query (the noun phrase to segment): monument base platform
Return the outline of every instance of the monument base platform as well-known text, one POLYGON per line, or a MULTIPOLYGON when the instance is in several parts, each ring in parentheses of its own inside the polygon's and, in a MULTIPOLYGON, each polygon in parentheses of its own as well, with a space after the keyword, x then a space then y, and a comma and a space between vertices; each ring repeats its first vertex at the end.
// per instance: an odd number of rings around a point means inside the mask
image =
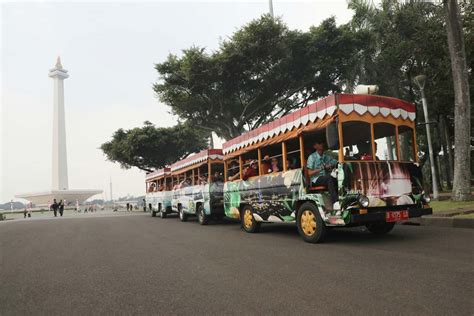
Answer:
POLYGON ((67 204, 71 204, 75 205, 77 199, 80 204, 89 198, 95 195, 100 194, 104 191, 101 190, 51 190, 49 191, 33 193, 27 193, 23 194, 15 195, 15 198, 21 198, 27 200, 31 202, 37 206, 49 206, 55 198, 59 203, 59 200, 65 200, 67 204))

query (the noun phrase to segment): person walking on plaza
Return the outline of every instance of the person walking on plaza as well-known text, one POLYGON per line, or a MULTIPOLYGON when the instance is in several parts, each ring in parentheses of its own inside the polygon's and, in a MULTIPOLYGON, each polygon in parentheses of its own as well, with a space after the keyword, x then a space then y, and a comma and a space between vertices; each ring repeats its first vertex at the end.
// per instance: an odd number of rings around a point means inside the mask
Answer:
POLYGON ((61 217, 63 216, 64 208, 64 201, 62 200, 60 200, 58 208, 59 208, 59 212, 61 217))
POLYGON ((56 216, 57 218, 57 213, 59 205, 58 204, 55 198, 53 201, 53 203, 50 208, 53 210, 55 218, 56 216))

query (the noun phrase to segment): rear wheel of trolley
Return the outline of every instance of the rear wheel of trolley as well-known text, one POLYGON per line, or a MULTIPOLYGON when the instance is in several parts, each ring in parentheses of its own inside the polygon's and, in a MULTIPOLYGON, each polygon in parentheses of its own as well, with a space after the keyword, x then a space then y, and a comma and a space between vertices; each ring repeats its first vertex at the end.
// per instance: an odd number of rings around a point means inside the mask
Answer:
POLYGON ((167 217, 167 212, 166 208, 160 208, 160 212, 159 213, 161 218, 163 219, 167 217))
POLYGON ((297 225, 299 233, 306 242, 315 243, 322 242, 327 229, 321 217, 318 209, 314 203, 308 202, 304 202, 300 207, 298 211, 297 220, 297 225))
POLYGON ((178 208, 179 218, 181 222, 186 222, 188 218, 188 215, 185 213, 184 212, 181 205, 179 203, 178 208))
POLYGON ((249 233, 255 233, 259 231, 260 229, 261 223, 256 221, 253 215, 253 211, 251 206, 247 205, 245 206, 244 206, 241 212, 241 226, 243 230, 249 233))
POLYGON ((207 225, 209 221, 209 217, 205 214, 205 210, 203 205, 201 204, 200 204, 197 210, 197 215, 199 224, 203 225, 207 225))

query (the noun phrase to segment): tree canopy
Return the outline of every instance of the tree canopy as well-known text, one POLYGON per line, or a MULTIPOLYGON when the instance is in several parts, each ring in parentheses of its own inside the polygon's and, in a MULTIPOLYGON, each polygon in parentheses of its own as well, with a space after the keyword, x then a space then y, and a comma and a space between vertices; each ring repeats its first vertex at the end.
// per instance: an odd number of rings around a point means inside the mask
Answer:
MULTIPOLYGON (((447 43, 445 15, 442 5, 437 5, 425 2, 412 2, 402 3, 395 1, 383 0, 379 8, 362 0, 351 0, 348 7, 354 10, 354 15, 350 23, 353 32, 364 34, 368 40, 361 54, 362 59, 355 65, 353 81, 371 82, 379 85, 381 94, 413 101, 418 99, 418 90, 413 83, 413 78, 422 73, 427 76, 426 93, 429 100, 431 113, 449 115, 453 113, 453 105, 454 95, 449 52, 447 43)), ((465 27, 468 59, 472 60, 474 39, 472 33, 474 5, 465 3, 462 16, 465 27)))
POLYGON ((357 37, 351 36, 348 26, 337 27, 334 18, 327 19, 317 27, 313 27, 307 32, 291 30, 279 19, 265 15, 260 18, 250 22, 220 44, 219 49, 211 53, 200 47, 185 49, 180 57, 172 54, 163 62, 155 65, 161 80, 154 85, 154 89, 160 100, 169 106, 174 114, 205 129, 215 132, 218 136, 229 139, 239 135, 244 131, 255 128, 294 109, 305 105, 308 101, 340 90, 339 83, 343 81, 345 71, 355 59, 355 53, 362 43, 357 37))
MULTIPOLYGON (((218 136, 229 139, 305 105, 309 101, 340 91, 352 92, 353 87, 359 83, 379 85, 381 94, 400 98, 411 101, 419 101, 419 93, 413 83, 413 78, 422 72, 429 78, 426 89, 432 115, 452 116, 454 95, 445 28, 444 12, 442 6, 424 2, 401 3, 390 0, 383 0, 378 7, 364 0, 351 0, 349 6, 355 14, 349 23, 337 27, 334 18, 330 18, 306 32, 290 30, 282 20, 265 15, 245 25, 220 44, 218 49, 209 54, 204 48, 195 46, 184 50, 180 56, 171 53, 165 61, 154 65, 161 79, 154 85, 154 90, 161 101, 170 107, 172 112, 181 118, 210 131, 214 131, 218 136)), ((466 53, 472 70, 473 41, 473 4, 463 3, 461 8, 466 38, 466 53)), ((447 126, 453 130, 452 121, 447 126)))
POLYGON ((101 148, 108 160, 119 163, 124 168, 136 167, 147 172, 164 167, 192 153, 199 151, 208 146, 208 134, 194 128, 186 124, 181 124, 168 128, 156 127, 151 123, 146 121, 143 127, 139 127, 128 130, 118 129, 113 135, 111 140, 101 145, 101 148))

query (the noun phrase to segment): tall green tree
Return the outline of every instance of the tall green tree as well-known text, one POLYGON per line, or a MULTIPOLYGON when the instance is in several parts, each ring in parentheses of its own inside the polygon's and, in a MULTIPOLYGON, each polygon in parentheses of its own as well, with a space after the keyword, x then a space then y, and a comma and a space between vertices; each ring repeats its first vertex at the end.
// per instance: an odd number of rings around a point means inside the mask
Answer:
POLYGON ((147 172, 167 166, 188 155, 204 148, 208 147, 208 134, 187 124, 181 124, 168 128, 155 127, 152 123, 146 121, 143 127, 139 127, 128 130, 118 129, 113 135, 111 140, 101 145, 101 148, 108 160, 119 163, 123 168, 128 169, 132 167, 136 167, 147 172))
POLYGON ((454 110, 455 120, 455 152, 453 194, 453 200, 466 201, 471 199, 471 191, 470 187, 471 183, 471 150, 470 145, 471 132, 471 111, 470 98, 468 69, 466 57, 463 32, 460 11, 457 0, 444 0, 444 7, 446 14, 446 23, 447 37, 450 55, 455 97, 455 106, 454 110))
POLYGON ((227 40, 222 42, 218 50, 210 54, 202 48, 194 47, 184 50, 182 56, 170 55, 167 60, 154 66, 162 79, 154 85, 154 90, 161 101, 171 107, 172 112, 181 118, 210 131, 215 131, 218 136, 229 139, 239 135, 245 131, 259 126, 307 103, 308 101, 340 90, 339 82, 344 80, 343 74, 353 60, 356 44, 363 45, 352 37, 349 28, 337 27, 333 18, 328 19, 308 32, 290 30, 280 19, 274 19, 266 15, 249 23, 236 32, 227 40))

